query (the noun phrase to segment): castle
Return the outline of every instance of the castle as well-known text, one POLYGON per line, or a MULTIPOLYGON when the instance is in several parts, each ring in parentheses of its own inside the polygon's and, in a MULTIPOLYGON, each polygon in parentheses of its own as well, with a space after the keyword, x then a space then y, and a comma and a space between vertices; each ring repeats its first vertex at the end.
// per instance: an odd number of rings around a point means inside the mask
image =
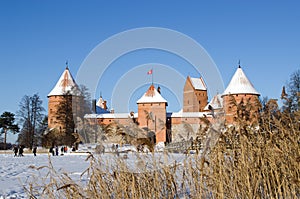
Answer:
MULTIPOLYGON (((203 78, 196 78, 188 76, 183 87, 183 106, 180 112, 167 112, 166 108, 168 104, 167 100, 161 94, 160 87, 156 88, 152 83, 146 92, 137 101, 138 113, 117 113, 107 110, 106 101, 101 97, 94 106, 94 113, 84 115, 85 120, 94 121, 100 125, 107 125, 114 122, 125 126, 129 124, 129 120, 135 122, 139 128, 144 129, 148 132, 152 132, 155 137, 155 143, 162 142, 167 143, 180 141, 184 139, 192 139, 202 123, 201 117, 211 121, 216 114, 221 113, 225 116, 226 123, 234 123, 236 115, 236 107, 232 106, 231 100, 234 99, 237 104, 243 101, 246 101, 256 107, 260 95, 256 90, 245 74, 240 65, 239 65, 230 82, 224 92, 215 96, 208 103, 207 87, 203 78), (186 130, 188 125, 189 130, 186 130)), ((57 118, 57 106, 62 100, 64 94, 77 84, 76 83, 67 66, 65 70, 48 96, 48 129, 62 128, 57 118)))

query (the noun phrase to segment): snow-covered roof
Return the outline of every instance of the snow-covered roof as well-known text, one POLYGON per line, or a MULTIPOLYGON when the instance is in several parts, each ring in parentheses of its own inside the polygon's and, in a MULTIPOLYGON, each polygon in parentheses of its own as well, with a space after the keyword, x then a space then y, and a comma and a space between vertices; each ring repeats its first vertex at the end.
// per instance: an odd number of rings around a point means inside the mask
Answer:
MULTIPOLYGON (((102 119, 125 119, 131 117, 130 113, 104 113, 102 114, 86 114, 84 117, 84 118, 89 119, 97 119, 95 118, 102 119)), ((176 118, 193 118, 208 117, 212 117, 206 112, 183 112, 182 110, 178 112, 171 112, 167 113, 167 117, 176 118)), ((138 118, 138 113, 134 113, 134 118, 138 118)))
POLYGON ((52 96, 62 95, 69 91, 71 91, 74 86, 76 86, 75 80, 73 78, 67 66, 64 72, 63 72, 61 76, 57 82, 55 86, 52 90, 48 95, 49 96, 47 97, 52 96))
MULTIPOLYGON (((104 113, 102 114, 87 114, 83 117, 89 119, 97 118, 110 119, 125 119, 131 117, 130 114, 131 113, 104 113)), ((138 113, 134 113, 134 118, 137 118, 138 117, 138 113)))
POLYGON ((221 109, 223 106, 223 100, 221 96, 221 94, 218 94, 214 96, 209 103, 205 106, 204 110, 210 110, 209 107, 210 106, 215 110, 217 109, 221 109))
POLYGON ((222 95, 222 96, 226 95, 235 94, 251 94, 260 95, 256 90, 245 74, 240 66, 239 66, 232 78, 229 84, 222 95))
POLYGON ((153 84, 152 84, 147 91, 137 102, 138 104, 141 103, 167 103, 167 102, 160 94, 156 89, 153 84))
POLYGON ((191 82, 194 88, 194 89, 199 90, 207 90, 206 84, 205 83, 202 77, 198 78, 194 78, 190 77, 191 82))
POLYGON ((175 112, 167 113, 167 117, 176 118, 193 118, 208 117, 212 117, 206 112, 183 112, 181 109, 179 112, 175 112))

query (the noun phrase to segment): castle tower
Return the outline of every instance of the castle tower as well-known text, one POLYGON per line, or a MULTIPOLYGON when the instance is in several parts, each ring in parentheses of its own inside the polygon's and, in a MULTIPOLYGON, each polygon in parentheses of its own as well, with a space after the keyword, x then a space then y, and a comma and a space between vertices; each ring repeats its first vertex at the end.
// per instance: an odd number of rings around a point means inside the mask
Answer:
POLYGON ((107 105, 107 101, 102 98, 102 96, 100 96, 100 97, 95 105, 96 105, 96 113, 98 114, 109 113, 107 105))
MULTIPOLYGON (((143 128, 147 128, 149 134, 151 132, 155 133, 155 139, 154 140, 156 143, 161 142, 166 142, 166 110, 167 102, 156 89, 153 84, 152 84, 144 95, 137 101, 138 107, 138 122, 140 127, 143 128)), ((148 136, 153 137, 152 135, 148 135, 148 136)))
MULTIPOLYGON (((63 97, 67 92, 71 92, 72 90, 76 85, 76 84, 68 68, 68 66, 66 66, 66 68, 60 77, 55 86, 48 95, 48 128, 51 129, 55 128, 60 129, 62 128, 62 124, 60 124, 57 117, 57 113, 58 105, 62 102, 63 98, 63 97)), ((72 99, 71 95, 68 99, 72 104, 72 99)))
POLYGON ((253 113, 257 112, 260 104, 259 101, 259 97, 260 95, 256 90, 243 71, 241 67, 242 66, 239 66, 236 71, 231 80, 229 84, 222 95, 225 114, 225 118, 228 123, 233 123, 236 116, 237 111, 237 107, 232 104, 232 102, 233 98, 236 102, 236 104, 238 104, 242 101, 245 103, 250 103, 252 107, 251 113, 253 113))
POLYGON ((188 76, 185 83, 183 94, 183 112, 202 112, 207 104, 208 99, 207 92, 207 88, 204 81, 202 77, 198 78, 192 78, 188 76))

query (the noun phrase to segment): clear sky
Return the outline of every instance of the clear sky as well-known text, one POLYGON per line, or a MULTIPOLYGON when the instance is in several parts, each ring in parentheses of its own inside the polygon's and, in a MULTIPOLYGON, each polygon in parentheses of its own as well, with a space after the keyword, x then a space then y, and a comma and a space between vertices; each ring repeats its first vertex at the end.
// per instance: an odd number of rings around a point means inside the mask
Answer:
MULTIPOLYGON (((74 77, 85 59, 96 46, 113 35, 130 29, 148 27, 159 27, 174 30, 186 35, 200 44, 205 49, 217 66, 226 87, 236 69, 239 60, 244 71, 257 90, 264 96, 271 98, 279 98, 282 87, 289 78, 290 74, 300 68, 300 1, 294 1, 170 1, 83 1, 69 0, 40 1, 36 0, 18 1, 0 1, 0 85, 1 94, 0 103, 0 112, 10 111, 15 113, 18 109, 18 104, 23 96, 39 93, 43 101, 43 105, 47 110, 47 95, 52 89, 65 67, 66 60, 68 60, 70 70, 74 77)), ((132 68, 139 66, 146 72, 152 67, 150 63, 164 64, 177 70, 176 65, 187 66, 186 70, 178 71, 183 76, 189 75, 194 76, 199 75, 181 59, 163 51, 149 49, 122 56, 107 72, 106 78, 115 81, 132 68), (126 70, 119 70, 120 65, 126 65, 126 70)), ((101 94, 111 103, 112 94, 111 87, 107 86, 104 78, 94 94, 97 98, 101 94)), ((163 85, 163 90, 167 96, 169 103, 169 111, 178 111, 179 107, 178 101, 170 99, 172 95, 172 90, 167 91, 170 85, 163 85)), ((134 109, 134 99, 140 97, 149 85, 141 85, 138 91, 134 92, 128 109, 134 109)), ((152 82, 145 74, 145 83, 152 82)))

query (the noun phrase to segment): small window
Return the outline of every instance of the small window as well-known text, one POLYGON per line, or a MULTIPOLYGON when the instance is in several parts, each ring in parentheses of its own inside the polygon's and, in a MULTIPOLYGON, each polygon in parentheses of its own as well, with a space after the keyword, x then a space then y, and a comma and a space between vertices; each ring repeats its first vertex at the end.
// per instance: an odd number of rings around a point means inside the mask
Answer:
POLYGON ((199 101, 199 106, 201 103, 201 101, 199 101))

